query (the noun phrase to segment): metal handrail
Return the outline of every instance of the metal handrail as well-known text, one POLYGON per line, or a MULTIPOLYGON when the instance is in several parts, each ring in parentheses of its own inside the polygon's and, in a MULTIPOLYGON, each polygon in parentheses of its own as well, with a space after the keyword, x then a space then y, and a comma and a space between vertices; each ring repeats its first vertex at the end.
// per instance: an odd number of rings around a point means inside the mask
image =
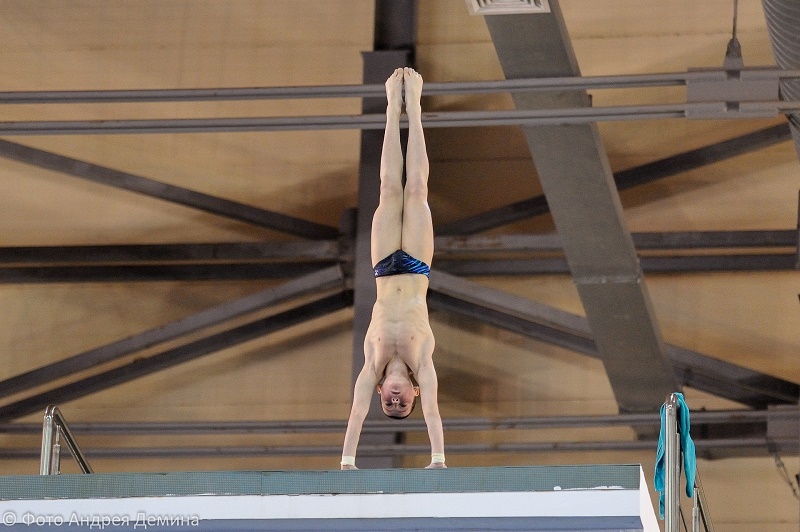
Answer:
MULTIPOLYGON (((800 101, 776 101, 742 102, 737 111, 726 107, 727 102, 696 102, 641 105, 476 111, 424 112, 422 118, 425 128, 512 126, 572 125, 597 122, 689 118, 701 119, 724 118, 767 118, 800 112, 800 101)), ((377 130, 385 128, 385 115, 378 113, 356 115, 281 116, 243 117, 75 120, 46 121, 0 121, 0 136, 34 135, 196 133, 251 132, 344 129, 377 130)), ((405 127, 406 120, 401 118, 401 127, 405 127)))
POLYGON ((83 473, 92 474, 93 470, 84 456, 67 425, 66 421, 56 405, 48 405, 44 415, 40 470, 40 475, 60 475, 60 439, 62 435, 73 456, 77 462, 83 473))
MULTIPOLYGON (((664 504, 665 532, 679 532, 679 527, 681 511, 680 504, 680 472, 681 444, 677 421, 678 401, 677 395, 673 393, 667 399, 665 406, 665 465, 664 504)), ((713 532, 713 527, 707 511, 707 505, 700 480, 699 473, 695 471, 692 519, 692 532, 699 532, 699 526, 701 518, 706 532, 713 532)))
MULTIPOLYGON (((138 102, 209 101, 244 100, 383 97, 386 88, 381 84, 296 86, 278 87, 227 87, 184 89, 97 90, 55 91, 0 91, 0 104, 32 104, 138 102)), ((683 72, 622 75, 582 76, 451 82, 426 82, 423 91, 423 96, 440 95, 498 93, 502 92, 639 88, 673 86, 684 86, 693 81, 705 81, 716 74, 727 75, 728 70, 724 69, 706 69, 683 72)), ((747 67, 738 71, 747 78, 762 80, 780 80, 800 78, 800 70, 768 67, 747 67)))

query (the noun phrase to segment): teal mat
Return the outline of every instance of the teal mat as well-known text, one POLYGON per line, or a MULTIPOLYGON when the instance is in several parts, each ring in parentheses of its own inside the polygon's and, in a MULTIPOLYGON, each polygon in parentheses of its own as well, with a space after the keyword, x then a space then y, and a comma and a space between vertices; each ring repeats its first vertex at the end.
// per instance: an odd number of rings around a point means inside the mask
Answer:
POLYGON ((234 471, 212 472, 133 473, 43 476, 0 476, 0 500, 68 499, 146 497, 150 496, 229 495, 354 494, 387 493, 454 493, 477 492, 550 491, 556 489, 588 489, 605 486, 639 490, 640 468, 638 464, 621 465, 579 465, 524 467, 456 468, 428 470, 422 469, 360 470, 348 471, 234 471))

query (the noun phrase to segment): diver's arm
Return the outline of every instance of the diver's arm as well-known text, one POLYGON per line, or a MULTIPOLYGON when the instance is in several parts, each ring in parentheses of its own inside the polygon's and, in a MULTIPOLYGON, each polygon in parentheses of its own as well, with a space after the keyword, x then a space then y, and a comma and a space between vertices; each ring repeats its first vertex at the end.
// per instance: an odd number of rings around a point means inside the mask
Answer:
POLYGON ((416 376, 420 389, 420 399, 431 445, 432 462, 427 468, 444 468, 444 441, 442 423, 438 405, 438 380, 432 360, 428 359, 427 363, 421 365, 416 376))
POLYGON ((351 460, 354 462, 363 422, 369 410, 370 402, 373 393, 378 382, 378 379, 370 368, 365 364, 357 378, 354 389, 354 397, 343 446, 343 457, 341 467, 343 469, 356 469, 355 465, 346 463, 351 460))

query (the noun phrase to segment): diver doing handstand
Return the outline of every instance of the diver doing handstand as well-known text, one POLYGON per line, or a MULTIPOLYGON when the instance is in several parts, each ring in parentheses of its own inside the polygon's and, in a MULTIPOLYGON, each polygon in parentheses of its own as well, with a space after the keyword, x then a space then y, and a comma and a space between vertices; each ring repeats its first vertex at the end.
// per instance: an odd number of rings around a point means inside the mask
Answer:
POLYGON ((372 221, 371 254, 377 286, 377 295, 364 344, 364 364, 355 382, 353 402, 343 446, 341 469, 356 469, 355 457, 362 426, 375 390, 380 396, 382 410, 389 417, 403 419, 411 413, 419 397, 431 445, 431 462, 428 468, 445 468, 443 432, 437 397, 438 382, 432 359, 435 341, 429 322, 426 297, 434 244, 432 219, 427 199, 429 166, 422 124, 421 109, 422 76, 411 68, 399 68, 386 80, 387 110, 380 171, 380 200, 372 221), (403 156, 400 138, 400 121, 404 105, 408 121, 408 138, 405 163, 406 181, 403 186, 403 156))

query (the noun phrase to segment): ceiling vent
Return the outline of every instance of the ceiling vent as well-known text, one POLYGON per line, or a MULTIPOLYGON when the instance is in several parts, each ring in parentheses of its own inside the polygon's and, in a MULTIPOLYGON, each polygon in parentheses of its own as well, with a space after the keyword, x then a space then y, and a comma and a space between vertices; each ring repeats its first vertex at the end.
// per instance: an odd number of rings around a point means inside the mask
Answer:
POLYGON ((549 0, 466 0, 471 13, 477 15, 527 14, 534 13, 550 13, 549 0))

